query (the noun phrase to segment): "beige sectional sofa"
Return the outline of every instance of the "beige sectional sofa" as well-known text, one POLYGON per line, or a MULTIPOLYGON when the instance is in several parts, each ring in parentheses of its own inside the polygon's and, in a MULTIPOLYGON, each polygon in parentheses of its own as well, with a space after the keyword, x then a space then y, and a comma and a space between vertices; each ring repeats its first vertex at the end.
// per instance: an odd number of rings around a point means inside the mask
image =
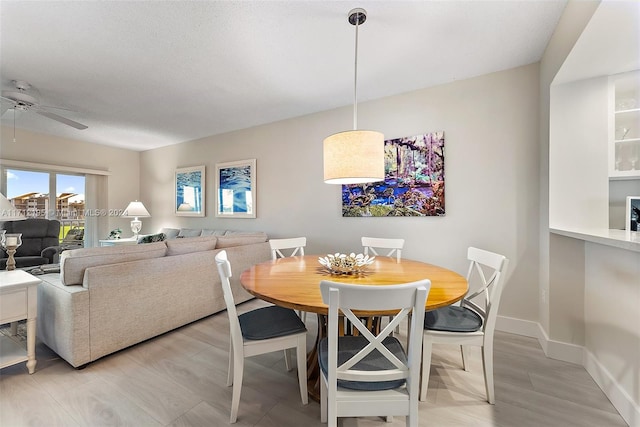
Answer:
POLYGON ((216 253, 223 249, 227 251, 233 270, 232 285, 236 304, 252 298, 239 284, 240 273, 252 265, 271 259, 270 250, 265 233, 230 233, 219 232, 193 237, 176 238, 154 243, 68 250, 61 254, 60 273, 38 276, 43 279, 38 290, 38 338, 74 367, 80 367, 99 358, 225 309, 225 305, 214 258, 216 253))

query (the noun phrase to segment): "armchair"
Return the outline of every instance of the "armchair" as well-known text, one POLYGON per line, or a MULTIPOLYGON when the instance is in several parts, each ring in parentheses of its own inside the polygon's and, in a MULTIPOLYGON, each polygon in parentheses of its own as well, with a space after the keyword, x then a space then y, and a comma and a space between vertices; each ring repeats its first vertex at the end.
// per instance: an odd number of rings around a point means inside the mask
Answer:
MULTIPOLYGON (((22 245, 18 248, 14 257, 17 268, 31 267, 46 264, 50 264, 55 262, 59 251, 59 242, 60 222, 56 220, 52 220, 36 218, 29 218, 25 220, 0 222, 0 229, 4 229, 8 233, 22 233, 22 245)), ((0 250, 0 269, 5 269, 7 261, 7 254, 0 250)))

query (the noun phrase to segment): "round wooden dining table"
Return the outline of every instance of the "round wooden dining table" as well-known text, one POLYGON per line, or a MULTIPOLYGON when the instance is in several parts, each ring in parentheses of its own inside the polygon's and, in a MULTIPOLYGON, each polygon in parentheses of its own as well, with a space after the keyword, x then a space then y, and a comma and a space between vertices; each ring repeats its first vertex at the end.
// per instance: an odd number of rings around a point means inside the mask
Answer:
MULTIPOLYGON (((260 299, 284 307, 318 314, 318 325, 317 342, 326 335, 326 317, 329 307, 323 303, 319 285, 321 280, 326 280, 357 285, 389 285, 407 283, 425 279, 430 279, 431 283, 425 309, 430 310, 449 305, 462 299, 468 290, 467 280, 459 274, 445 268, 423 262, 406 259, 398 260, 394 257, 377 256, 374 261, 363 273, 356 275, 332 275, 318 261, 319 255, 308 255, 281 258, 257 264, 242 273, 240 279, 242 286, 250 293, 260 299)), ((315 344, 307 356, 307 375, 309 395, 315 400, 319 400, 320 377, 315 344)), ((394 314, 394 312, 377 312, 368 313, 358 312, 360 316, 381 316, 394 314)))

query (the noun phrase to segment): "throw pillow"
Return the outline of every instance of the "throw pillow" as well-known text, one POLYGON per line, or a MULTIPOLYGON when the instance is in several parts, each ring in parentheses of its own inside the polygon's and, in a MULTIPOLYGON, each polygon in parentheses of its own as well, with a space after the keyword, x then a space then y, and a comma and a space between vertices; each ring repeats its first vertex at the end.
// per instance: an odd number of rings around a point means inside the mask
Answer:
POLYGON ((142 244, 149 243, 158 242, 166 240, 166 235, 163 233, 159 233, 155 234, 149 235, 142 237, 141 236, 138 240, 138 244, 142 244))
POLYGON ((181 228, 178 234, 178 237, 196 237, 201 236, 202 230, 203 229, 193 229, 181 228))
POLYGON ((163 227, 160 232, 165 234, 167 240, 168 239, 173 239, 177 237, 179 233, 179 229, 175 228, 173 228, 163 227))

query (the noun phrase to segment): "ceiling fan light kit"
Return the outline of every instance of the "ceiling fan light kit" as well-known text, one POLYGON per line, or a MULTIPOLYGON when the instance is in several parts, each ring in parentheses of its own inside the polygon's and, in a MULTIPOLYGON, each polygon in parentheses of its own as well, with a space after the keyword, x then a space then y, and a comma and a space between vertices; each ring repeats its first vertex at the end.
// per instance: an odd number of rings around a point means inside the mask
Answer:
POLYGON ((336 133, 326 138, 323 143, 324 171, 324 182, 330 184, 357 184, 380 181, 384 181, 384 135, 378 131, 357 130, 357 67, 358 45, 358 27, 366 21, 367 14, 363 8, 355 8, 348 13, 348 20, 350 24, 355 26, 355 56, 354 89, 353 130, 336 133))
POLYGON ((15 87, 7 90, 3 90, 0 99, 2 106, 2 115, 9 109, 14 109, 14 129, 15 127, 15 111, 35 112, 35 113, 75 128, 79 130, 83 130, 89 128, 85 125, 61 116, 48 110, 48 108, 58 108, 56 107, 47 107, 40 104, 37 94, 37 90, 28 82, 20 80, 12 80, 15 87))

